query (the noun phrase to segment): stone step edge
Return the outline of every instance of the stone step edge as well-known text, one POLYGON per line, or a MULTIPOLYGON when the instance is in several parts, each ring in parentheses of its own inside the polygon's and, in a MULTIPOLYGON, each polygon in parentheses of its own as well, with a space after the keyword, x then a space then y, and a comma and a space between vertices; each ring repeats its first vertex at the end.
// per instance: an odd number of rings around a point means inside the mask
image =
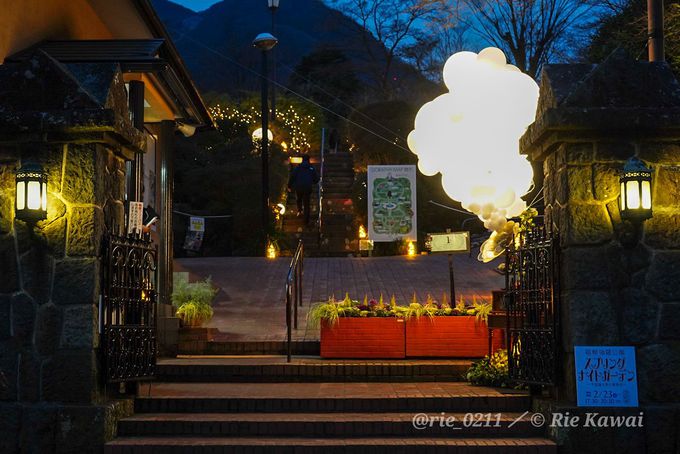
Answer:
POLYGON ((481 447, 488 448, 494 446, 498 446, 518 448, 527 446, 540 447, 556 447, 556 443, 550 439, 537 437, 490 437, 482 440, 474 438, 438 439, 437 445, 433 445, 427 438, 403 437, 350 438, 323 438, 253 437, 207 437, 203 436, 189 437, 171 436, 173 437, 120 437, 108 443, 106 447, 125 446, 230 446, 257 446, 261 447, 274 446, 282 447, 287 446, 299 447, 328 446, 372 446, 428 446, 435 447, 440 446, 481 447))
POLYGON ((400 398, 394 397, 372 398, 349 397, 345 398, 292 397, 288 398, 280 397, 268 398, 246 397, 186 397, 168 396, 146 397, 142 395, 135 400, 135 413, 232 413, 236 412, 283 413, 362 413, 447 412, 451 413, 474 412, 486 413, 509 412, 521 412, 529 408, 531 404, 530 398, 525 396, 476 398, 450 397, 421 398, 416 397, 400 398))

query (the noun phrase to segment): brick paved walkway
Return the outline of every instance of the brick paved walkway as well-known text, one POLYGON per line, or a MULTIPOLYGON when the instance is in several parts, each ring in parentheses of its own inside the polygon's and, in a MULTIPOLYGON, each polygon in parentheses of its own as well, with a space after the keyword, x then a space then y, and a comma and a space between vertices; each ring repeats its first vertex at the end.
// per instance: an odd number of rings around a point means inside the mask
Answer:
MULTIPOLYGON (((274 260, 252 257, 198 258, 176 260, 175 271, 189 271, 193 279, 211 276, 215 285, 221 288, 214 305, 215 315, 209 326, 219 328, 223 340, 283 340, 285 336, 285 309, 284 286, 290 258, 281 258, 274 260)), ((377 299, 381 293, 388 299, 393 293, 401 304, 407 303, 415 292, 421 301, 430 293, 437 299, 449 291, 447 256, 419 256, 414 258, 398 257, 358 258, 306 258, 305 263, 303 306, 300 316, 300 328, 295 334, 295 339, 318 339, 318 333, 305 328, 304 318, 311 303, 325 300, 334 294, 336 298, 342 298, 347 291, 353 299, 363 299, 364 294, 377 299)), ((504 287, 504 277, 492 270, 498 263, 483 264, 465 255, 459 255, 454 258, 457 294, 469 299, 474 295, 480 298, 490 299, 491 291, 504 287)))

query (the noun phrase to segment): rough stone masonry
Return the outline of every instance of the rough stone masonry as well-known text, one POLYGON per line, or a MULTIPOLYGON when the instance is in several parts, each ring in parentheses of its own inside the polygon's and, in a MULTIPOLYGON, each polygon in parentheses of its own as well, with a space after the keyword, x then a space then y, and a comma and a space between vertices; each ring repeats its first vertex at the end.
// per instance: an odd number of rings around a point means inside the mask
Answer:
MULTIPOLYGON (((561 362, 563 376, 556 392, 557 404, 537 401, 548 410, 584 414, 582 409, 575 408, 576 398, 573 345, 631 345, 636 347, 640 405, 645 414, 645 428, 577 429, 555 429, 553 435, 566 453, 608 452, 653 453, 675 453, 679 444, 680 402, 680 87, 667 64, 635 61, 619 51, 599 65, 549 65, 544 69, 537 120, 522 139, 521 147, 533 162, 543 162, 546 224, 560 235, 561 362), (626 160, 635 155, 653 168, 653 218, 645 222, 642 237, 638 244, 627 247, 622 245, 623 230, 618 207, 619 175, 626 160)), ((610 412, 623 415, 638 415, 639 408, 610 412)))
POLYGON ((98 368, 98 305, 101 261, 100 247, 103 234, 114 225, 124 225, 125 162, 134 152, 143 150, 144 138, 130 123, 123 78, 119 68, 110 64, 62 65, 39 51, 26 63, 0 65, 0 190, 0 452, 62 452, 95 452, 114 432, 116 418, 132 411, 131 401, 111 399, 112 393, 103 387, 98 368), (15 172, 22 164, 29 161, 41 164, 48 174, 48 215, 46 220, 30 225, 14 219, 15 172))

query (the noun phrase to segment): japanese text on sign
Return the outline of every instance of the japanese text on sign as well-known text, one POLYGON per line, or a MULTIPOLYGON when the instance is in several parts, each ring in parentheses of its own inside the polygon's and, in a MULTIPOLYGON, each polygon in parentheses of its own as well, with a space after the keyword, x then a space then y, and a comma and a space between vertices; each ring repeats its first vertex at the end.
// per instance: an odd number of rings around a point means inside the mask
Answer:
POLYGON ((201 217, 190 217, 189 230, 193 232, 204 232, 205 230, 205 218, 201 217))
POLYGON ((634 347, 612 346, 574 346, 578 406, 624 407, 634 407, 638 406, 637 378, 634 347))

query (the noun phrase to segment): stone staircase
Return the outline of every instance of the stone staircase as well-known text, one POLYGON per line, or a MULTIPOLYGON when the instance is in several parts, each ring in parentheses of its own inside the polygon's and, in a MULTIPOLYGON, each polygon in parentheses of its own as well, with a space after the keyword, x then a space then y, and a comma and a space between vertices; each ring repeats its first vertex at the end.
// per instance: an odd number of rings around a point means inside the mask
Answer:
POLYGON ((354 224, 354 208, 352 200, 352 189, 354 181, 353 159, 351 153, 329 153, 325 155, 324 169, 323 192, 322 246, 326 256, 338 256, 347 255, 358 251, 358 243, 356 226, 354 224))
MULTIPOLYGON (((290 255, 294 249, 297 240, 301 238, 305 242, 306 256, 344 256, 358 251, 357 233, 354 223, 354 209, 352 201, 352 188, 354 180, 353 159, 351 153, 325 153, 324 172, 323 186, 324 190, 321 237, 317 225, 305 228, 303 219, 296 217, 296 206, 294 193, 289 195, 283 220, 282 228, 288 239, 288 249, 281 252, 285 255, 290 255)), ((318 214, 318 193, 316 187, 312 194, 311 207, 312 219, 316 221, 318 214)), ((320 164, 312 159, 313 164, 320 170, 320 164)))
POLYGON ((135 405, 136 415, 119 421, 118 438, 107 444, 104 452, 108 454, 163 453, 411 453, 557 453, 555 444, 543 437, 543 430, 531 425, 530 398, 524 393, 471 386, 458 380, 469 365, 467 361, 324 361, 317 358, 297 358, 288 365, 282 356, 177 359, 161 361, 158 368, 158 382, 141 386, 135 405))

